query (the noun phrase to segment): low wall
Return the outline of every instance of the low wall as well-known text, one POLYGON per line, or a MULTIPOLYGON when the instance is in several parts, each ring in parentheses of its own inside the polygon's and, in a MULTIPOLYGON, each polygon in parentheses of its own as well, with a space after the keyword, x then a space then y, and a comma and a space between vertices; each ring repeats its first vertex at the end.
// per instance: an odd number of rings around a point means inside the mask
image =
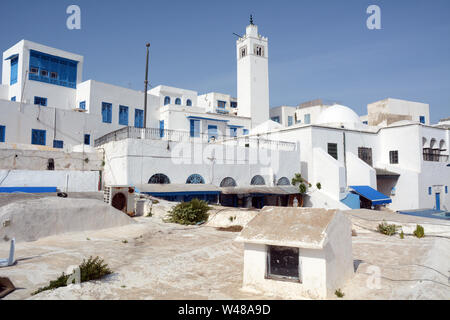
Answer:
POLYGON ((93 192, 98 191, 100 175, 98 171, 53 171, 23 170, 0 170, 0 187, 57 187, 58 190, 66 192, 93 192))

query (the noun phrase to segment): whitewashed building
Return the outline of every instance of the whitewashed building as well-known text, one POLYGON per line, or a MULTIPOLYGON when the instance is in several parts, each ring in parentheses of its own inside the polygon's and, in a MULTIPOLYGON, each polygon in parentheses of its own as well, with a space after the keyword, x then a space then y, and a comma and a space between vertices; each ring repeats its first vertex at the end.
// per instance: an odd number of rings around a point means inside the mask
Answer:
MULTIPOLYGON (((252 23, 246 28, 246 34, 236 41, 237 96, 214 92, 199 95, 196 91, 161 85, 148 90, 147 118, 144 122, 144 92, 82 78, 84 58, 78 55, 24 40, 3 52, 3 71, 0 89, 0 143, 31 144, 43 147, 71 150, 75 146, 94 146, 105 150, 104 183, 116 185, 169 182, 175 184, 199 181, 219 187, 247 188, 248 195, 258 187, 275 188, 288 185, 295 174, 300 173, 309 186, 304 205, 318 207, 343 209, 384 205, 394 210, 421 209, 425 208, 448 211, 450 207, 449 127, 444 122, 438 125, 430 125, 430 112, 427 104, 389 98, 368 105, 368 116, 359 117, 351 108, 336 103, 316 100, 291 107, 269 108, 268 39, 259 34, 257 26, 252 23)), ((288 197, 293 191, 272 189, 275 194, 288 197)), ((232 202, 246 202, 237 195, 232 202)), ((258 201, 258 208, 265 204, 258 201)))

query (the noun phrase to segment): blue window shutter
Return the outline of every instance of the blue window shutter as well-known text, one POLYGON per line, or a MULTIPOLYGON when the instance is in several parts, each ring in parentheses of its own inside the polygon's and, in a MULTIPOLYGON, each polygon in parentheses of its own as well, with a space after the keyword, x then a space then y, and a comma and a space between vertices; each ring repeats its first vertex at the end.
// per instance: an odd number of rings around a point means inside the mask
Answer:
POLYGON ((86 110, 86 101, 81 101, 79 104, 79 109, 86 110))
POLYGON ((29 70, 35 69, 38 73, 29 73, 29 79, 31 80, 38 81, 76 89, 77 75, 77 69, 78 61, 75 61, 60 57, 32 50, 30 50, 30 59, 29 70), (46 70, 46 74, 40 73, 46 70))
POLYGON ((64 142, 60 140, 54 140, 53 143, 53 148, 63 148, 64 142))
POLYGON ((16 101, 16 96, 15 96, 11 98, 11 101, 16 101))
POLYGON ((105 123, 112 123, 112 104, 104 102, 102 102, 102 121, 105 123))
POLYGON ((10 85, 17 83, 18 73, 18 57, 11 59, 11 66, 10 81, 10 85))
POLYGON ((31 144, 36 145, 46 145, 46 131, 44 130, 32 129, 31 144))
POLYGON ((166 96, 164 100, 164 105, 170 104, 170 97, 166 96))
POLYGON ((175 100, 175 104, 177 105, 181 105, 181 100, 182 99, 178 98, 175 100))
POLYGON ((86 145, 90 145, 90 134, 85 134, 84 137, 84 144, 86 145))
POLYGON ((187 107, 188 106, 192 106, 192 102, 189 98, 186 102, 187 107))
POLYGON ((159 127, 160 125, 160 136, 161 138, 164 137, 164 120, 160 120, 159 127))
POLYGON ((445 186, 445 193, 448 194, 448 186, 445 186))
POLYGON ((243 129, 243 135, 248 135, 249 134, 249 130, 247 129, 243 129))
POLYGON ((124 125, 128 126, 128 112, 129 108, 126 106, 119 106, 119 123, 120 125, 124 125))
POLYGON ((230 128, 230 136, 232 137, 236 137, 237 135, 237 128, 230 128))
POLYGON ((432 193, 432 187, 429 187, 428 190, 429 195, 433 194, 432 193))
POLYGON ((420 123, 425 124, 425 116, 420 116, 420 123))
POLYGON ((1 127, 0 125, 0 142, 5 142, 5 135, 6 127, 2 125, 1 127))
POLYGON ((143 110, 139 109, 135 109, 135 127, 138 128, 143 128, 143 110))
POLYGON ((193 137, 199 137, 200 135, 200 120, 192 120, 191 118, 190 123, 190 136, 193 137))

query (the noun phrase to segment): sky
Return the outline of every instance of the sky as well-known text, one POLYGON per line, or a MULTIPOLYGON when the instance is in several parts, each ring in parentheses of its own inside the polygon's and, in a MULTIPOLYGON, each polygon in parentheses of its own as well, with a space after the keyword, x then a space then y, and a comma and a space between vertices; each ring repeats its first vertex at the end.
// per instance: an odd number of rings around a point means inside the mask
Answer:
POLYGON ((269 62, 270 106, 297 105, 302 102, 320 98, 335 101, 350 107, 360 115, 367 114, 367 104, 389 97, 429 103, 432 123, 450 116, 450 0, 399 0, 391 1, 363 0, 231 1, 200 1, 76 0, 2 1, 0 16, 0 45, 3 52, 23 38, 84 56, 83 80, 91 79, 140 90, 144 89, 146 42, 151 42, 149 78, 150 86, 165 85, 194 90, 201 94, 212 91, 226 93, 236 96, 236 37, 233 33, 244 34, 252 13, 260 34, 269 38, 269 62), (81 30, 69 30, 66 26, 67 6, 77 4, 81 10, 81 30), (370 5, 378 5, 381 10, 381 30, 369 30, 365 24, 370 15, 365 12, 370 5))

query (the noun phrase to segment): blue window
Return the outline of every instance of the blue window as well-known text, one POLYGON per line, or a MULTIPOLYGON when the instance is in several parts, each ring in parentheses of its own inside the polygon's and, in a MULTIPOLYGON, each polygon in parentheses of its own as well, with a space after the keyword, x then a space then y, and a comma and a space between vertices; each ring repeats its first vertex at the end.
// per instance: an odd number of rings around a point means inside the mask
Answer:
POLYGON ((237 108, 237 102, 233 102, 233 100, 230 104, 231 108, 237 108))
POLYGON ((85 134, 84 137, 84 144, 86 145, 90 145, 90 134, 85 134))
POLYGON ((54 140, 53 143, 53 148, 58 148, 62 149, 64 145, 64 142, 61 140, 54 140))
POLYGON ((10 81, 10 85, 17 83, 18 73, 18 57, 19 56, 15 57, 10 60, 11 64, 10 81))
POLYGON ((187 99, 186 104, 188 106, 192 106, 192 101, 189 99, 187 99))
POLYGON ((425 124, 425 116, 420 116, 420 123, 425 124))
POLYGON ((167 105, 171 103, 171 101, 170 97, 166 96, 164 100, 164 105, 167 105))
POLYGON ((368 121, 363 121, 363 124, 368 125, 368 121))
POLYGON ((306 124, 310 124, 311 122, 311 115, 309 114, 305 114, 304 117, 304 123, 306 124))
POLYGON ((11 97, 11 101, 16 101, 16 96, 12 96, 14 97, 11 97))
POLYGON ((247 129, 243 129, 243 135, 248 135, 249 134, 249 130, 247 129))
POLYGON ((6 127, 2 125, 0 125, 0 142, 5 142, 5 135, 6 127))
POLYGON ((47 98, 46 98, 35 96, 34 99, 34 104, 37 105, 43 106, 47 106, 47 98))
POLYGON ((232 128, 234 127, 230 128, 230 136, 232 137, 236 137, 237 135, 237 128, 232 128))
POLYGON ((79 109, 86 110, 86 101, 82 101, 80 102, 79 103, 79 109))
POLYGON ((192 120, 191 118, 190 123, 190 136, 193 137, 199 137, 200 135, 200 120, 192 120))
POLYGON ((31 144, 36 145, 46 145, 46 131, 44 130, 32 129, 31 142, 31 144))
POLYGON ((214 138, 216 140, 218 138, 218 134, 217 125, 208 125, 208 137, 209 139, 207 140, 210 140, 214 138))
POLYGON ((271 120, 275 122, 280 123, 280 119, 277 115, 277 117, 272 117, 271 120))
POLYGON ((177 105, 181 105, 181 99, 180 98, 176 98, 175 103, 177 105))
POLYGON ((292 126, 293 124, 293 117, 292 116, 288 116, 288 126, 292 126))
POLYGON ((201 175, 197 174, 193 174, 189 176, 186 181, 186 184, 205 184, 205 180, 204 179, 201 175))
POLYGON ((220 108, 225 108, 226 106, 226 102, 224 101, 218 100, 217 102, 217 106, 220 108))
POLYGON ((429 187, 428 190, 428 194, 431 195, 432 195, 432 187, 429 187))
POLYGON ((110 103, 102 102, 102 122, 105 123, 112 123, 112 104, 110 103))
POLYGON ((129 109, 128 106, 124 106, 120 105, 119 108, 119 123, 120 125, 124 125, 128 126, 128 117, 129 119, 128 113, 129 109))
POLYGON ((160 120, 159 126, 160 130, 160 136, 161 138, 164 137, 164 120, 160 120))
POLYGON ((139 109, 135 109, 135 127, 138 128, 143 128, 144 112, 143 110, 139 109))
POLYGON ((77 78, 77 69, 78 61, 71 60, 55 56, 32 50, 30 50, 29 79, 31 80, 43 82, 71 88, 76 88, 77 78))
POLYGON ((445 186, 445 193, 448 194, 448 186, 445 186))

